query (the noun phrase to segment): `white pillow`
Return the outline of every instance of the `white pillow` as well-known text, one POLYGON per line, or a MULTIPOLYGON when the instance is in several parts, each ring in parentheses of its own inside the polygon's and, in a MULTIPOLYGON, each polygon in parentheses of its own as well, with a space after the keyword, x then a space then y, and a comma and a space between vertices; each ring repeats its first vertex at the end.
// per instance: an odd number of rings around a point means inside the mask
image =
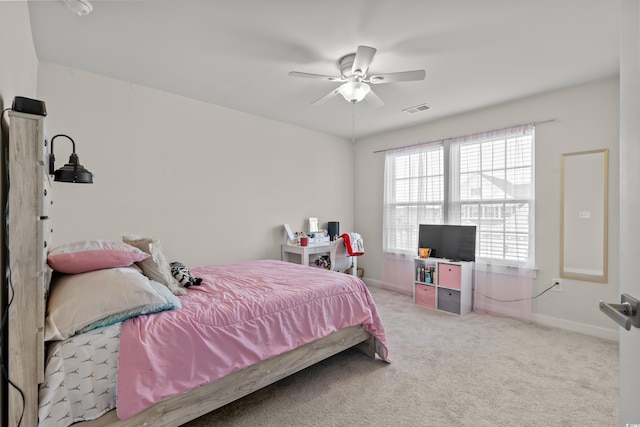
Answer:
POLYGON ((149 278, 165 285, 176 295, 182 295, 186 294, 186 289, 180 286, 180 284, 171 273, 170 265, 166 258, 162 252, 160 243, 158 239, 150 237, 125 236, 122 237, 124 242, 137 248, 151 255, 150 257, 136 263, 142 270, 143 274, 149 278))
POLYGON ((154 304, 162 305, 167 302, 155 292, 149 283, 149 279, 132 266, 119 268, 105 269, 71 275, 59 275, 54 277, 51 284, 47 305, 47 315, 45 325, 45 341, 66 339, 74 335, 84 327, 108 316, 145 305, 154 304))

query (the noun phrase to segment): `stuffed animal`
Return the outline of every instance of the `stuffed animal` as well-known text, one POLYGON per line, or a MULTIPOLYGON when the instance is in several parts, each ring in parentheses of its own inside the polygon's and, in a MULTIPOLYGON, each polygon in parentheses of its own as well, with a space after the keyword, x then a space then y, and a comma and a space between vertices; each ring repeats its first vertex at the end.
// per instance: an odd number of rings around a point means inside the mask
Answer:
POLYGON ((199 286, 202 282, 202 278, 198 278, 193 276, 193 275, 185 265, 180 262, 171 262, 170 265, 172 274, 181 285, 185 288, 187 288, 193 285, 199 286))
POLYGON ((329 269, 330 267, 329 257, 327 256, 318 256, 314 261, 314 265, 325 269, 329 269))

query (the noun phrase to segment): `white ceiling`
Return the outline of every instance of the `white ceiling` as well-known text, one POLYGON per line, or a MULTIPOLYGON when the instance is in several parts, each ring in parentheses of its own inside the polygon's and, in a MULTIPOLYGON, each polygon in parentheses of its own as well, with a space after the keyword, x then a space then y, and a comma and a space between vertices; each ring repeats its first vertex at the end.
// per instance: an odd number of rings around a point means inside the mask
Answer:
POLYGON ((619 74, 619 0, 239 0, 92 1, 95 10, 84 18, 72 14, 61 0, 29 1, 34 45, 39 59, 151 87, 202 101, 351 139, 355 128, 355 138, 422 123, 551 90, 619 74), (384 73, 420 69, 426 70, 426 80, 372 86, 385 105, 377 109, 363 102, 353 105, 338 96, 315 108, 308 104, 340 85, 334 82, 288 77, 289 70, 339 76, 338 59, 355 51, 359 44, 377 48, 369 73, 384 73), (401 110, 426 103, 431 109, 411 115, 401 110))

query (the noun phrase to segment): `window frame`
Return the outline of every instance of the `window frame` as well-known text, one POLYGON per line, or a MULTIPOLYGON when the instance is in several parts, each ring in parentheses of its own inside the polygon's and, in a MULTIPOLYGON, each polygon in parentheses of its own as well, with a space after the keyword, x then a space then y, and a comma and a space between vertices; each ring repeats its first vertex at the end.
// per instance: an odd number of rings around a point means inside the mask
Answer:
MULTIPOLYGON (((392 179, 385 181, 384 191, 385 195, 383 203, 385 207, 383 223, 383 251, 395 253, 413 254, 417 252, 419 220, 417 211, 421 209, 427 212, 431 209, 439 207, 441 223, 446 219, 446 207, 444 202, 446 198, 446 188, 447 170, 443 146, 441 142, 429 144, 422 144, 395 151, 394 163, 388 162, 389 156, 385 161, 385 176, 392 179), (425 155, 425 157, 434 152, 440 152, 439 167, 440 173, 429 173, 428 163, 424 165, 424 171, 421 175, 428 181, 428 177, 441 176, 442 181, 439 189, 440 199, 430 199, 426 194, 423 201, 406 199, 399 201, 397 195, 398 189, 397 182, 401 179, 419 179, 419 176, 404 177, 397 178, 397 158, 425 155), (385 228, 388 223, 393 223, 394 236, 385 228), (398 220, 403 215, 402 227, 398 227, 398 220), (400 209, 408 210, 404 215, 397 214, 400 209), (401 235, 396 234, 399 228, 403 231, 401 235), (393 197, 393 202, 387 203, 389 197, 393 197)), ((424 182, 424 188, 428 187, 430 183, 424 182)), ((427 217, 423 217, 425 222, 427 217)))
MULTIPOLYGON (((383 202, 384 215, 383 222, 383 252, 411 254, 415 256, 417 250, 418 230, 419 223, 470 225, 477 225, 477 238, 476 261, 491 264, 533 268, 535 264, 535 129, 533 125, 523 125, 515 127, 467 136, 434 143, 422 144, 388 151, 385 161, 385 196, 383 202), (395 185, 395 165, 389 169, 389 160, 424 150, 442 149, 443 174, 441 194, 442 218, 441 222, 427 222, 415 216, 416 224, 403 225, 403 234, 411 233, 415 235, 401 238, 405 246, 394 245, 398 237, 389 238, 389 234, 397 231, 395 216, 391 211, 408 204, 388 199, 394 195, 389 187, 395 185), (461 168, 456 162, 460 162, 459 147, 467 147, 478 143, 481 154, 484 148, 483 144, 490 144, 493 150, 496 144, 502 144, 504 152, 504 167, 494 167, 487 169, 481 166, 479 175, 485 172, 490 172, 489 178, 482 176, 479 181, 488 181, 491 185, 498 187, 490 177, 500 173, 506 178, 520 171, 519 177, 524 183, 520 194, 510 194, 506 189, 502 189, 503 197, 497 197, 494 193, 500 194, 500 190, 489 189, 493 197, 482 197, 482 187, 467 192, 474 197, 464 199, 460 196, 461 168), (498 231, 499 223, 492 234, 500 234, 501 249, 497 250, 494 241, 486 238, 493 232, 487 224, 495 220, 502 221, 502 230, 498 231), (524 162, 515 156, 509 157, 508 153, 516 143, 523 144, 525 151, 524 162), (466 210, 472 211, 477 206, 477 221, 473 223, 460 214, 466 210), (415 242, 415 248, 406 246, 406 242, 415 242), (508 241, 516 242, 509 246, 508 241), (490 248, 485 250, 480 247, 490 248)), ((427 202, 416 202, 411 204, 416 209, 427 206, 427 202)), ((513 182, 506 180, 505 188, 513 182)), ((429 198, 425 194, 424 201, 429 198)))

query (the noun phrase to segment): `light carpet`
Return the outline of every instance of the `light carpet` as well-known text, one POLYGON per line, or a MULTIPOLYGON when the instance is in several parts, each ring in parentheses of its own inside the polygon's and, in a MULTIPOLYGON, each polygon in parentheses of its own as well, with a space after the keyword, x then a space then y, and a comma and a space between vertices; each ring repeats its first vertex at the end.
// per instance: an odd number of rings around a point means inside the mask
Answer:
POLYGON ((619 417, 619 356, 618 343, 560 329, 545 327, 517 320, 473 313, 462 318, 413 305, 411 297, 371 286, 371 292, 382 316, 389 344, 391 364, 371 359, 353 350, 348 350, 204 416, 185 424, 189 427, 220 426, 525 426, 617 426, 619 417))

